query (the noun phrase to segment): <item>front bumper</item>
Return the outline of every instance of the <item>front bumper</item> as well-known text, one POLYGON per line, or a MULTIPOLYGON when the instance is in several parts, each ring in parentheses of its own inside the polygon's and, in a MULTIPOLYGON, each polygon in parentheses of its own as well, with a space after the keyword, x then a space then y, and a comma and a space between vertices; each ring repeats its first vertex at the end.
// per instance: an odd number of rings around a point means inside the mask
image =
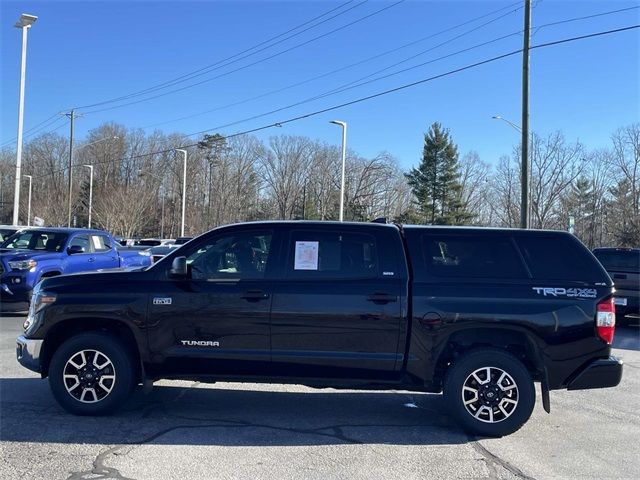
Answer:
POLYGON ((601 388, 615 387, 620 383, 623 369, 623 361, 612 356, 606 359, 599 359, 592 362, 580 370, 574 377, 572 381, 568 384, 567 389, 571 390, 601 388))
POLYGON ((18 362, 26 368, 35 372, 40 373, 41 371, 41 352, 43 340, 39 339, 27 339, 22 335, 17 338, 16 353, 18 362))

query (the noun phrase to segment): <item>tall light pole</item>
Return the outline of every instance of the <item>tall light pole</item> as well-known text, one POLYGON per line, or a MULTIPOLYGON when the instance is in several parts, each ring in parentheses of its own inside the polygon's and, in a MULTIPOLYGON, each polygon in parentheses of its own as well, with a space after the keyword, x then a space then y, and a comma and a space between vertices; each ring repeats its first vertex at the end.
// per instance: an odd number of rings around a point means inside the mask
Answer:
POLYGON ((184 164, 183 162, 183 178, 182 201, 182 215, 181 232, 181 236, 184 237, 185 235, 185 223, 186 201, 186 186, 187 164, 187 151, 183 149, 175 149, 176 152, 181 152, 183 155, 184 164))
POLYGON ((28 204, 27 227, 28 226, 30 226, 31 212, 31 208, 32 188, 32 176, 30 175, 24 175, 25 178, 28 178, 29 182, 28 204))
POLYGON ((339 221, 342 222, 344 217, 344 202, 345 180, 346 149, 347 122, 342 121, 334 120, 329 122, 338 125, 342 127, 342 155, 341 178, 340 202, 339 221))
POLYGON ((88 227, 90 230, 92 223, 92 195, 93 177, 93 173, 94 169, 93 165, 86 165, 82 165, 90 170, 90 175, 89 195, 88 216, 88 227))
POLYGON ((26 65, 27 41, 27 34, 28 30, 36 21, 38 17, 30 14, 22 14, 20 18, 14 26, 22 29, 22 42, 21 69, 19 99, 18 124, 17 135, 16 162, 15 184, 14 197, 13 224, 17 226, 19 219, 19 203, 21 180, 21 169, 22 155, 23 133, 24 107, 25 87, 26 65))

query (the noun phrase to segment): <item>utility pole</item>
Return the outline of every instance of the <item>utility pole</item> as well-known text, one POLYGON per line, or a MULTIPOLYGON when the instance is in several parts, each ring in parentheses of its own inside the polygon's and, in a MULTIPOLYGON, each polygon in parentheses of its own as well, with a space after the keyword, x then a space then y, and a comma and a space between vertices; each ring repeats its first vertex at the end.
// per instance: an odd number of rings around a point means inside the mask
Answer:
POLYGON ((63 114, 70 119, 70 129, 69 148, 68 171, 68 227, 71 227, 72 207, 72 171, 73 149, 74 124, 74 120, 77 116, 73 109, 68 113, 63 114))
POLYGON ((520 227, 524 229, 529 228, 529 60, 530 38, 531 14, 531 0, 525 0, 524 17, 523 71, 522 72, 522 130, 521 151, 522 155, 521 178, 521 218, 520 227))

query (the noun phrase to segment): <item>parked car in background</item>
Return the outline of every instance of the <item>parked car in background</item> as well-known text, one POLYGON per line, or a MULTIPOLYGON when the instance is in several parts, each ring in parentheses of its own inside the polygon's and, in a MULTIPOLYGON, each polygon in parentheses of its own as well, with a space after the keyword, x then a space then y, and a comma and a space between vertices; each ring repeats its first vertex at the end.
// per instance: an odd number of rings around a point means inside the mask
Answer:
POLYGON ((97 230, 66 228, 28 228, 16 232, 0 244, 0 293, 1 307, 3 311, 17 311, 26 310, 33 289, 41 279, 71 273, 128 267, 145 267, 151 265, 150 254, 136 251, 126 252, 119 251, 115 248, 116 242, 108 232, 97 230))
POLYGON ((190 237, 184 236, 186 237, 179 237, 175 240, 174 244, 177 245, 181 245, 186 243, 192 239, 194 237, 190 237))
POLYGON ((156 262, 168 254, 172 252, 178 248, 180 248, 180 245, 160 245, 158 246, 152 247, 146 250, 151 256, 154 263, 156 262))
POLYGON ((622 320, 631 318, 640 319, 640 248, 597 248, 593 252, 612 278, 616 289, 614 296, 616 310, 619 320, 622 320))

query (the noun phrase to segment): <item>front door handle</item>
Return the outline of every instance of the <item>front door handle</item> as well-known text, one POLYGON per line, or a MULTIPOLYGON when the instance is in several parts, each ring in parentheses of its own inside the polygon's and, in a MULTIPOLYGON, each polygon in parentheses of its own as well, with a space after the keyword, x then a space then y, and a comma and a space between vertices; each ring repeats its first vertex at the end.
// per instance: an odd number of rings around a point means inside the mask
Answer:
POLYGON ((241 298, 246 300, 249 301, 257 301, 269 298, 269 294, 264 292, 260 290, 251 290, 246 292, 241 295, 241 298))
POLYGON ((95 258, 91 257, 88 259, 88 263, 89 262, 91 263, 95 261, 95 258))
POLYGON ((384 304, 397 301, 397 296, 381 292, 377 292, 367 296, 366 299, 373 302, 377 304, 384 304))

